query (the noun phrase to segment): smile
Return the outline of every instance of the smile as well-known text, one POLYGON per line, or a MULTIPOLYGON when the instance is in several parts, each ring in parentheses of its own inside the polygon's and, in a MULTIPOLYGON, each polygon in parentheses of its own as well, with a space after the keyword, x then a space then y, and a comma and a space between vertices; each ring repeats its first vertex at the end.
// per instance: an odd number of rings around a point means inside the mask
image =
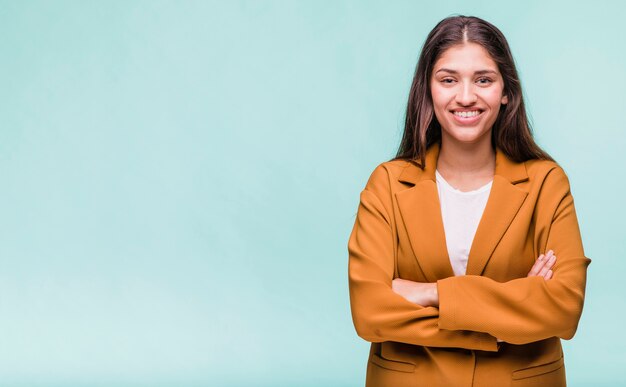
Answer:
POLYGON ((477 110, 472 111, 462 112, 452 112, 453 115, 456 122, 460 124, 473 124, 479 121, 482 117, 483 111, 477 110))
POLYGON ((480 111, 478 110, 474 110, 476 111, 462 112, 454 112, 455 115, 462 117, 474 117, 480 114, 480 111))

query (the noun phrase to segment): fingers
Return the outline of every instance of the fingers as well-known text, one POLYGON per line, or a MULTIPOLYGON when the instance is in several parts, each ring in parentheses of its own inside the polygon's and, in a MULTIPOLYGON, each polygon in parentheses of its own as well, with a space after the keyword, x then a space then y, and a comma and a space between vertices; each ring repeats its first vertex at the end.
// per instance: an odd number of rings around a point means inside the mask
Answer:
POLYGON ((528 276, 536 276, 539 272, 545 263, 545 255, 541 254, 537 259, 528 274, 528 276))
POLYGON ((528 276, 540 276, 547 280, 553 277, 553 273, 552 268, 556 262, 556 256, 552 250, 545 254, 541 254, 535 262, 528 274, 528 276))
POLYGON ((528 276, 535 276, 539 275, 539 273, 549 260, 553 253, 551 249, 547 254, 541 254, 535 262, 533 266, 528 274, 528 276))
POLYGON ((549 279, 546 276, 553 266, 556 261, 556 257, 555 255, 551 255, 548 259, 545 264, 539 272, 538 276, 545 277, 543 278, 549 279))

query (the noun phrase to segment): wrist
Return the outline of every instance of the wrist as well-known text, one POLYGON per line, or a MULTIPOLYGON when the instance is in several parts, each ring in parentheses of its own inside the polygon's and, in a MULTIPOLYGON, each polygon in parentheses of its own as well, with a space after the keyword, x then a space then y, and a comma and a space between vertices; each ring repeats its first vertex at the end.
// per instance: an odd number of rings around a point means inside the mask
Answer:
POLYGON ((428 290, 428 294, 429 306, 438 307, 439 303, 437 285, 437 283, 429 283, 428 290))

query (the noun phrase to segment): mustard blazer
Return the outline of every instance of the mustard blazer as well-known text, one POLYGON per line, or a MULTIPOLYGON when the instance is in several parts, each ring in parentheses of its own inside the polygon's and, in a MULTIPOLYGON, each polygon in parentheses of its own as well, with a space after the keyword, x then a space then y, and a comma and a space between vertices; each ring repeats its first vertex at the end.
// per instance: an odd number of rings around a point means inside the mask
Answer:
POLYGON ((366 374, 366 387, 439 386, 566 386, 565 367, 560 339, 570 339, 574 336, 583 308, 587 268, 592 260, 585 256, 568 178, 563 169, 555 162, 537 159, 516 164, 496 148, 495 174, 489 197, 470 250, 466 275, 455 277, 448 256, 435 176, 439 144, 434 144, 428 149, 423 170, 414 164, 401 160, 384 162, 373 171, 361 195, 356 220, 349 239, 349 287, 352 318, 357 334, 371 343, 366 374), (437 284, 440 307, 424 307, 411 303, 393 291, 391 285, 394 278, 437 284), (551 280, 527 276, 537 257, 551 249, 557 257, 551 280))

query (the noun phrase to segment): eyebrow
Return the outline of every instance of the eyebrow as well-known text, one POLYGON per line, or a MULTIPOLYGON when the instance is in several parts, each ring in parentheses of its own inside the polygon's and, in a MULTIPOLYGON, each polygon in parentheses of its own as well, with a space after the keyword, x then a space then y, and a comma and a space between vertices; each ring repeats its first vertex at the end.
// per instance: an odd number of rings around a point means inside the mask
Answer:
MULTIPOLYGON (((487 69, 483 70, 479 70, 474 73, 477 74, 486 74, 490 73, 497 74, 497 72, 493 70, 487 69)), ((459 73, 455 70, 445 68, 441 68, 435 73, 442 72, 447 72, 453 74, 457 74, 459 73)))

